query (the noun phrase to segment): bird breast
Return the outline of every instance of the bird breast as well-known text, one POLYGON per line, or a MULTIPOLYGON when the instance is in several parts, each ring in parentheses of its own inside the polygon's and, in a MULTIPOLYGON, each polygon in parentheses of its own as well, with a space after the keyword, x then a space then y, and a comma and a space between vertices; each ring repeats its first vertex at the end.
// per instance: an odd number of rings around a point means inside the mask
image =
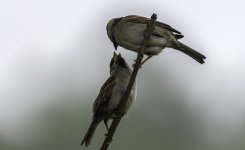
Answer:
MULTIPOLYGON (((127 72, 121 72, 119 76, 117 77, 115 81, 116 81, 115 87, 113 89, 113 93, 112 93, 110 101, 108 103, 108 110, 112 110, 112 111, 118 108, 123 96, 124 96, 125 92, 127 88, 128 84, 131 74, 130 74, 127 72)), ((134 100, 136 96, 135 92, 135 90, 136 92, 135 85, 134 86, 127 101, 126 105, 125 112, 127 112, 134 100)))
POLYGON ((127 48, 125 49, 133 50, 137 51, 142 43, 143 39, 143 34, 146 27, 144 24, 140 24, 132 23, 128 22, 130 23, 121 23, 116 26, 115 26, 114 30, 114 34, 116 42, 121 46, 127 48))

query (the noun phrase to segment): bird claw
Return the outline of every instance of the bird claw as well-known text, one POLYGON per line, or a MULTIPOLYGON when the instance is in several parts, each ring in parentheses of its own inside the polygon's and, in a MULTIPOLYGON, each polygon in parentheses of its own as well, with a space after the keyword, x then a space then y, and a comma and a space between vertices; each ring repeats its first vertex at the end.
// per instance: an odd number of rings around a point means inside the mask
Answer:
MULTIPOLYGON (((134 69, 135 67, 136 63, 135 62, 132 66, 134 69)), ((139 68, 142 68, 142 64, 140 64, 139 68)), ((136 61, 136 60, 135 59, 135 61, 136 61)))
POLYGON ((105 135, 107 139, 108 137, 109 139, 108 145, 109 143, 110 145, 113 140, 111 137, 110 138, 107 132, 105 135))

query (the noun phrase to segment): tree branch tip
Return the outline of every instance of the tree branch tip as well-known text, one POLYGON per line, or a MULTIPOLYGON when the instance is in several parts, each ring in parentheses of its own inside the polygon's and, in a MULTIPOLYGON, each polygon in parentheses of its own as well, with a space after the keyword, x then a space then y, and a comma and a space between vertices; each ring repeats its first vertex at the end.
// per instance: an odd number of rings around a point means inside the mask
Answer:
POLYGON ((153 16, 152 14, 151 19, 156 20, 157 18, 157 14, 153 13, 153 16))

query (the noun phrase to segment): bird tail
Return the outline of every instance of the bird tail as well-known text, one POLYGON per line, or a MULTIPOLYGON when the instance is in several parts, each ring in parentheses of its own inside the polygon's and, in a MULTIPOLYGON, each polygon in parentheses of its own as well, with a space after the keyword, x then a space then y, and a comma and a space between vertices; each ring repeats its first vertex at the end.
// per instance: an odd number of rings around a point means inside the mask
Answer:
POLYGON ((98 124, 99 124, 100 120, 99 122, 98 119, 94 118, 93 119, 90 125, 88 130, 87 130, 86 134, 83 139, 81 143, 81 146, 85 143, 86 148, 90 143, 96 129, 98 124))
POLYGON ((205 59, 207 58, 202 54, 198 52, 184 44, 178 41, 178 48, 175 49, 177 49, 191 57, 201 64, 205 63, 204 60, 205 59))

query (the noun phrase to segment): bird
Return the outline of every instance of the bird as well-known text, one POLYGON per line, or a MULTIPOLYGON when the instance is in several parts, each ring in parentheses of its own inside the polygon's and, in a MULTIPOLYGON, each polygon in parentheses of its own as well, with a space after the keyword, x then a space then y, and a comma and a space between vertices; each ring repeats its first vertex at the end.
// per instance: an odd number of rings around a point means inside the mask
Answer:
MULTIPOLYGON (((120 103, 123 97, 128 85, 132 72, 131 68, 129 66, 125 60, 121 55, 122 54, 116 54, 114 51, 110 64, 110 76, 105 82, 101 88, 99 93, 93 105, 93 114, 92 121, 81 143, 81 145, 85 144, 86 148, 90 143, 93 135, 95 131, 97 126, 99 125, 101 121, 104 121, 107 131, 109 130, 107 123, 109 119, 113 119, 118 116, 117 115, 117 111, 120 107, 120 103)), ((136 98, 136 91, 137 93, 136 83, 134 83, 133 87, 127 100, 126 105, 123 113, 127 113, 127 112, 136 98)))
MULTIPOLYGON (((114 18, 109 21, 106 26, 107 34, 109 38, 113 44, 116 51, 118 45, 126 49, 131 51, 138 52, 141 48, 142 42, 143 44, 144 34, 150 19, 140 16, 134 15, 130 15, 124 17, 114 18)), ((167 47, 175 49, 180 51, 186 54, 201 64, 205 63, 203 60, 207 58, 202 54, 193 49, 179 41, 179 39, 184 38, 183 34, 169 25, 158 21, 155 22, 155 27, 151 35, 146 47, 144 54, 148 56, 143 62, 145 62, 153 56, 158 55, 164 49, 167 47)))

